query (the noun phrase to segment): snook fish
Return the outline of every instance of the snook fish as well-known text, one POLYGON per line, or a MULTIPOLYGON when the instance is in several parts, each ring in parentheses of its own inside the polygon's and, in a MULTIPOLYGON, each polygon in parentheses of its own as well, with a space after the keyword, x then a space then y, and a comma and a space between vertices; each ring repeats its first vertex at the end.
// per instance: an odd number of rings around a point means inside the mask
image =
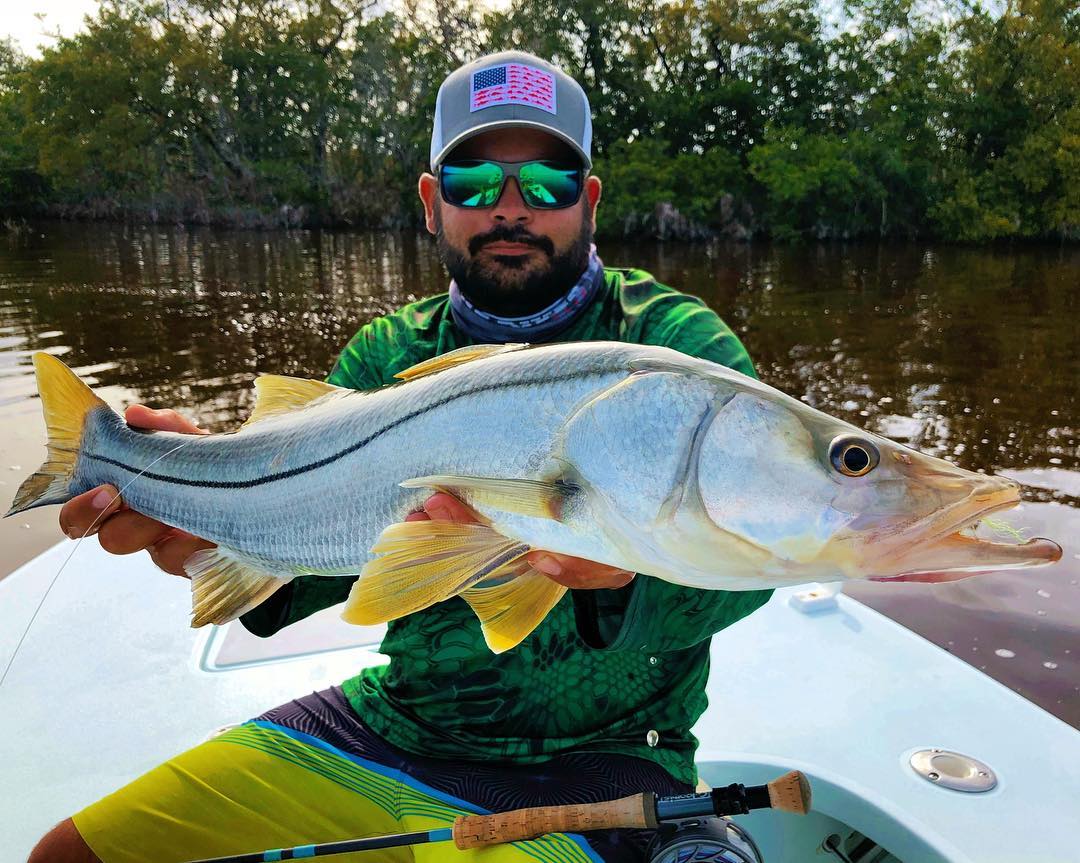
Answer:
POLYGON ((848 425, 741 373, 664 348, 607 341, 539 346, 512 345, 468 347, 420 364, 398 375, 402 383, 363 393, 318 382, 264 374, 255 381, 258 399, 251 418, 235 433, 195 436, 133 430, 60 361, 40 352, 33 357, 49 433, 47 462, 20 487, 9 515, 39 505, 59 503, 106 482, 120 488, 131 508, 219 544, 217 549, 197 552, 186 564, 193 591, 193 626, 227 622, 264 600, 284 584, 305 574, 359 576, 343 612, 345 620, 365 624, 388 621, 460 594, 479 616, 487 643, 496 653, 512 647, 534 630, 566 589, 531 568, 523 556, 534 548, 574 555, 696 588, 738 590, 854 578, 949 580, 959 574, 1046 564, 1059 559, 1061 549, 1046 538, 1011 544, 981 540, 961 530, 1020 501, 1016 482, 973 473, 848 425), (403 521, 436 489, 453 493, 480 514, 482 524, 403 521))

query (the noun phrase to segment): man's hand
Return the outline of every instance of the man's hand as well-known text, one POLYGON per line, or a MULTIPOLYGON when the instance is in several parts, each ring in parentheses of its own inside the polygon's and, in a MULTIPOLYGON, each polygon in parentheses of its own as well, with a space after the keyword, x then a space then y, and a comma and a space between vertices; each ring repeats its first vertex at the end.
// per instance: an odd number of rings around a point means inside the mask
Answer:
MULTIPOLYGON (((534 568, 565 587, 578 589, 617 588, 627 585, 633 578, 634 573, 581 558, 544 551, 534 551, 525 556, 534 568)), ((480 520, 474 511, 452 495, 440 492, 426 500, 423 510, 408 515, 405 521, 430 520, 445 520, 462 523, 476 522, 480 520)))
MULTIPOLYGON (((108 552, 123 555, 146 549, 157 566, 170 574, 185 576, 182 563, 197 550, 215 547, 212 543, 164 524, 132 510, 117 495, 117 489, 110 485, 104 485, 73 498, 62 507, 59 517, 60 529, 70 538, 77 539, 85 535, 97 534, 101 545, 108 552)), ((172 410, 154 410, 142 405, 132 405, 125 411, 125 419, 131 427, 189 434, 209 434, 172 410)))

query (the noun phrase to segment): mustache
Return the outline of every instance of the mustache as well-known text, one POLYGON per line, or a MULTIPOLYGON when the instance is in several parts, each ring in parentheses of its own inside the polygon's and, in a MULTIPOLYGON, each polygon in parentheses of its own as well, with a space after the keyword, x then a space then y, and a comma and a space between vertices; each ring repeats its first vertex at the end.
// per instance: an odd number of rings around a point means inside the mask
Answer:
POLYGON ((545 237, 533 235, 523 228, 503 227, 498 227, 489 232, 475 236, 468 242, 468 250, 471 256, 475 256, 483 246, 498 242, 527 244, 535 247, 545 252, 550 256, 554 255, 554 246, 551 240, 545 237))

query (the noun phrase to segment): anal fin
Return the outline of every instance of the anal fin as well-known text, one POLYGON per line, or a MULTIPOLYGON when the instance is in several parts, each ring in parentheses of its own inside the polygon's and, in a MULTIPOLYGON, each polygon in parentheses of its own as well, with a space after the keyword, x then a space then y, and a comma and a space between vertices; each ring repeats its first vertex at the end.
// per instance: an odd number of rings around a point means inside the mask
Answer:
POLYGON ((197 628, 210 623, 220 625, 233 620, 263 602, 292 579, 292 575, 275 575, 258 568, 257 564, 245 560, 225 547, 197 551, 185 562, 184 567, 191 580, 192 602, 192 627, 197 628))
POLYGON ((533 569, 527 561, 519 560, 506 567, 487 583, 480 583, 462 592, 461 597, 467 601, 480 620, 486 643, 496 655, 515 647, 534 630, 561 599, 567 588, 533 569))

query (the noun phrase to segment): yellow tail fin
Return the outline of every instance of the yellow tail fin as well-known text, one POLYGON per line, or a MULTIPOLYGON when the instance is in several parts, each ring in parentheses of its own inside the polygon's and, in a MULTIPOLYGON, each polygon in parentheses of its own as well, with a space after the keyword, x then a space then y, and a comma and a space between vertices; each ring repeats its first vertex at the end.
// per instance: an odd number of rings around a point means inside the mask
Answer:
POLYGON ((47 429, 47 459, 38 470, 24 481, 17 492, 8 516, 37 506, 64 502, 71 497, 69 486, 73 476, 87 416, 94 408, 106 406, 104 402, 61 361, 43 352, 34 353, 33 361, 47 429))

